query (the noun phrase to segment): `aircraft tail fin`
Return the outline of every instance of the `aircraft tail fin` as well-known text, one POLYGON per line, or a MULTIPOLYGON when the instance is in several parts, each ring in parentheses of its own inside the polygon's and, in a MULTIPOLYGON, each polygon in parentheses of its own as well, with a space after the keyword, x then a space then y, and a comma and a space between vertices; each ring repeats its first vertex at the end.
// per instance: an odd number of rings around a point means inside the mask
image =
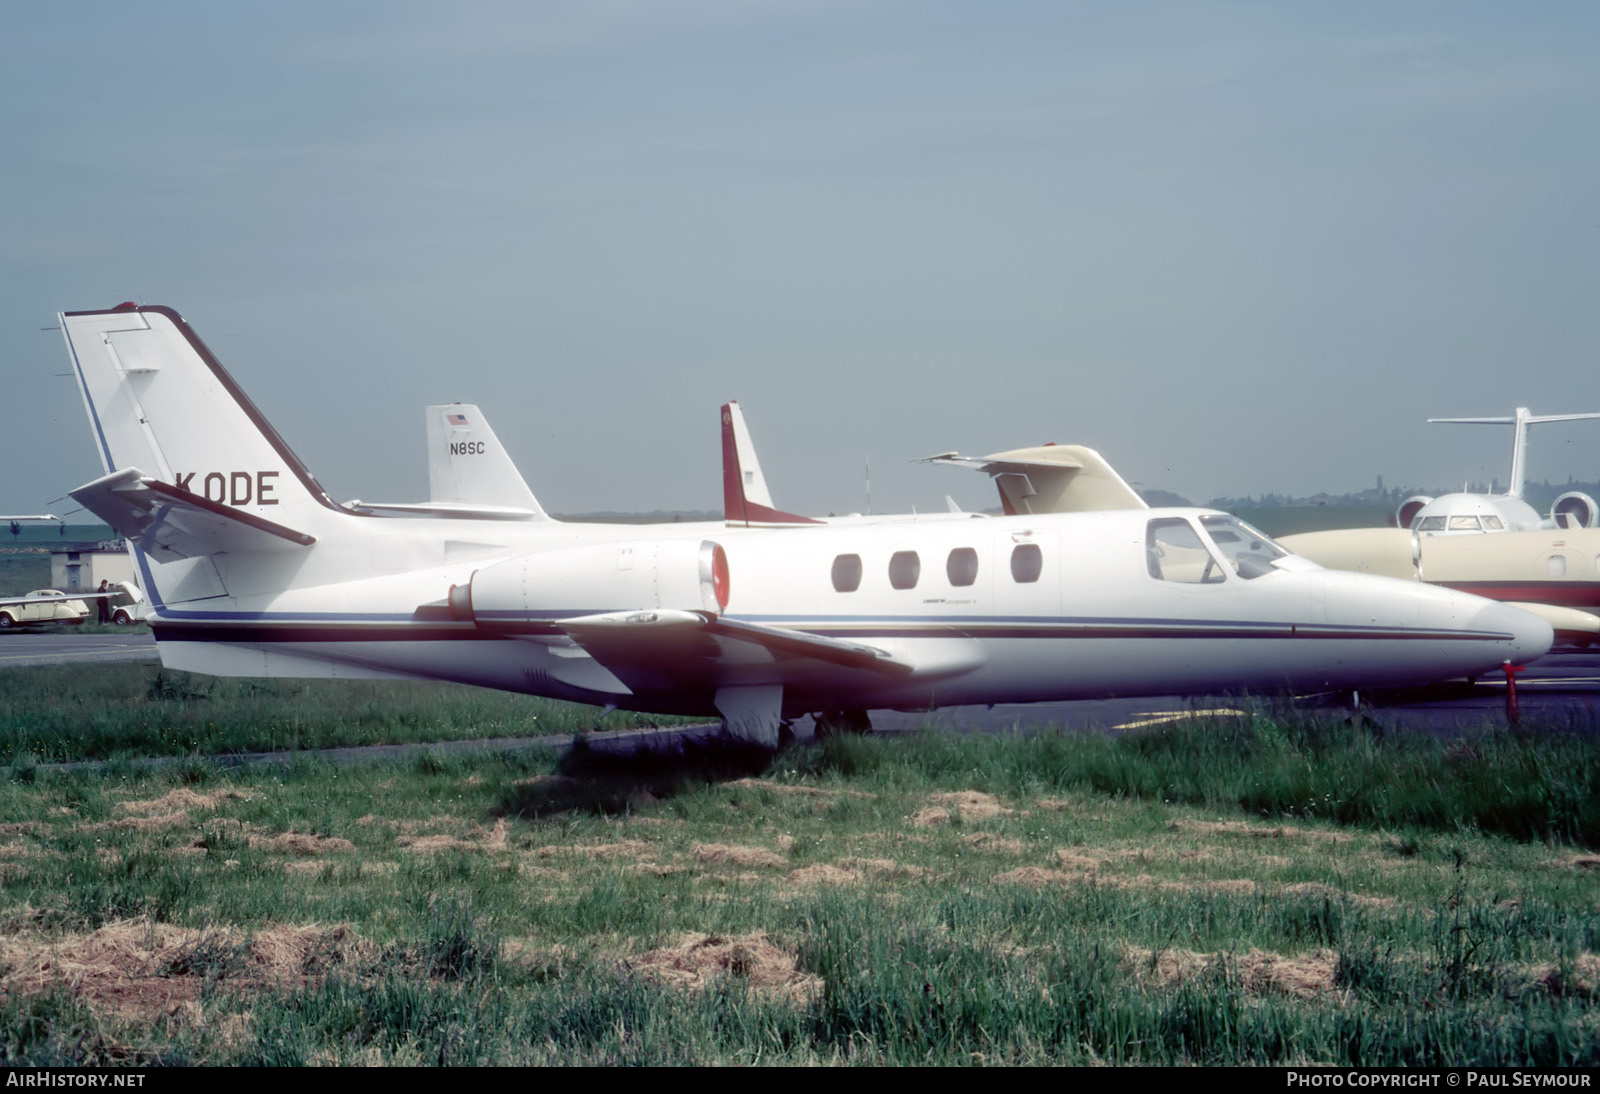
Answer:
POLYGON ((721 408, 725 522, 731 525, 785 525, 822 523, 813 519, 777 510, 774 506, 738 402, 730 401, 721 408))
POLYGON ((1528 407, 1517 407, 1512 417, 1473 417, 1428 419, 1428 423, 1461 424, 1509 424, 1514 426, 1512 462, 1507 496, 1521 499, 1525 483, 1525 461, 1527 445, 1527 426, 1535 424, 1600 418, 1600 413, 1581 413, 1550 415, 1532 415, 1528 407))
POLYGON ((430 499, 435 502, 512 507, 530 512, 532 519, 550 520, 480 410, 475 404, 455 404, 426 407, 430 499))
POLYGON ((61 313, 60 323, 105 472, 137 470, 141 481, 156 483, 180 501, 191 495, 194 509, 220 508, 275 525, 315 523, 328 512, 339 508, 182 317, 168 307, 125 304, 109 310, 61 313))
POLYGON ((994 479, 1006 515, 1136 509, 1148 508, 1147 504, 1099 453, 1083 446, 1051 444, 999 453, 980 458, 964 457, 952 452, 924 458, 924 462, 961 466, 987 473, 994 479))

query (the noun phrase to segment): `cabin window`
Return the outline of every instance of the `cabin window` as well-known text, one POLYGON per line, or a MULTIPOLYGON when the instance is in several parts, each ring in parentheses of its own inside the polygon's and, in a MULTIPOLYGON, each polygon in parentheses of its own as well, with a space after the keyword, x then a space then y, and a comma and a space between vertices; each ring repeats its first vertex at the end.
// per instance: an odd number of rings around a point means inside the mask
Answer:
POLYGON ((1018 583, 1030 583, 1037 582, 1041 576, 1043 567, 1042 550, 1038 544, 1026 543, 1015 546, 1011 555, 1010 566, 1013 579, 1018 583))
POLYGON ((862 560, 858 554, 846 554, 835 557, 832 568, 832 584, 837 592, 853 592, 859 588, 863 571, 862 560))
POLYGON ((970 586, 975 583, 978 571, 978 559, 976 551, 971 548, 957 548, 950 552, 947 559, 947 574, 949 582, 952 586, 970 586))
POLYGON ((1184 583, 1221 583, 1224 579, 1223 566, 1204 545, 1194 527, 1182 518, 1160 518, 1149 522, 1147 536, 1147 564, 1151 576, 1163 580, 1184 583))
POLYGON ((1566 577, 1567 567, 1565 555, 1553 554, 1547 560, 1547 570, 1550 577, 1566 577))
POLYGON ((891 586, 896 589, 909 589, 915 587, 920 577, 920 558, 915 551, 900 551, 892 556, 889 565, 889 578, 891 586))

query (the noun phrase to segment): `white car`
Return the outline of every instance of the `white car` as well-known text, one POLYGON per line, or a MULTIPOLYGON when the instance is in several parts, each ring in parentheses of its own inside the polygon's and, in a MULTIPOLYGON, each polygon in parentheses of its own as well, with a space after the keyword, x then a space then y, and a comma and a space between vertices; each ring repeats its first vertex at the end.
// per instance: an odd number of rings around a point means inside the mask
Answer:
POLYGON ((85 600, 75 598, 58 590, 36 590, 18 598, 9 598, 0 603, 0 631, 23 625, 52 623, 59 624, 80 624, 88 618, 91 610, 85 600))

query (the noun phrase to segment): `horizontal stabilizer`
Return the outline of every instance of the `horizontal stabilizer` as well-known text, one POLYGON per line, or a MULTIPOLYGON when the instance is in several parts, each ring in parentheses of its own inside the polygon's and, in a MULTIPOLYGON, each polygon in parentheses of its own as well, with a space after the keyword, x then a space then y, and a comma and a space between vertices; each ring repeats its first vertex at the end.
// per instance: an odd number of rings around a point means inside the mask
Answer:
POLYGON ((316 541, 312 536, 149 477, 136 468, 124 468, 70 492, 70 496, 155 560, 166 562, 227 552, 282 551, 307 547, 316 541))
POLYGON ((512 506, 440 501, 402 503, 376 503, 354 500, 346 503, 346 508, 359 512, 404 517, 428 517, 442 519, 525 521, 541 521, 549 519, 543 511, 512 506))
POLYGON ((958 466, 986 473, 995 479, 1005 513, 1012 515, 1140 509, 1149 508, 1145 502, 1095 450, 1076 445, 1044 445, 974 458, 950 452, 924 458, 921 462, 958 466))

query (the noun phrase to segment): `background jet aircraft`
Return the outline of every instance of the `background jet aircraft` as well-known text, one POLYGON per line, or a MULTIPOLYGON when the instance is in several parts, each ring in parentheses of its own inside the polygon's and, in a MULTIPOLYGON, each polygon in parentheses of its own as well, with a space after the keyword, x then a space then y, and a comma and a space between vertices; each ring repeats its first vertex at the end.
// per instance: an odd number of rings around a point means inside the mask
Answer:
POLYGON ((106 474, 71 494, 130 540, 164 665, 220 675, 441 678, 627 709, 721 716, 733 737, 773 746, 785 721, 809 713, 861 724, 868 709, 1216 691, 1347 688, 1455 677, 1538 656, 1550 646, 1551 627, 1526 612, 1446 589, 1325 570, 1247 537, 1233 517, 1200 509, 1137 510, 814 528, 800 535, 689 524, 633 528, 565 522, 371 517, 336 504, 184 320, 169 308, 131 305, 61 315, 61 327, 106 474))
POLYGON ((1544 528, 1594 527, 1600 520, 1600 504, 1583 492, 1564 493, 1553 502, 1548 518, 1543 518, 1523 500, 1528 426, 1534 424, 1600 418, 1600 413, 1587 413, 1535 416, 1525 407, 1517 407, 1513 417, 1449 418, 1428 419, 1429 423, 1472 424, 1509 424, 1514 427, 1511 470, 1506 494, 1458 492, 1436 498, 1420 495, 1406 499, 1396 512, 1395 526, 1430 535, 1469 534, 1483 532, 1522 531, 1544 528))

